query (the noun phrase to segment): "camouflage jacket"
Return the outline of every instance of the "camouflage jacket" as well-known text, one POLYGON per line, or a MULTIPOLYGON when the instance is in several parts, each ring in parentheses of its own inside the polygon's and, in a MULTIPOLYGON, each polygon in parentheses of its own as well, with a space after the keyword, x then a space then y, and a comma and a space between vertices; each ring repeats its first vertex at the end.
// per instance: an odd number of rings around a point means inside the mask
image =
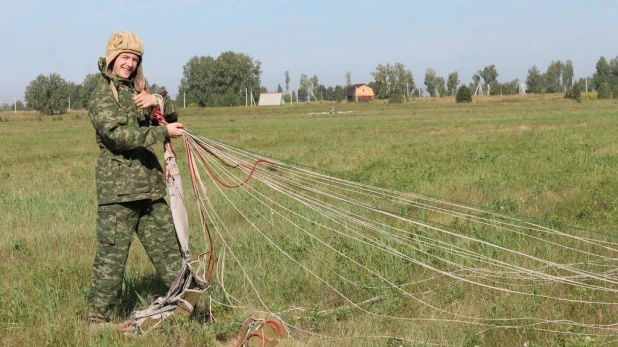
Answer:
POLYGON ((105 58, 100 58, 99 62, 100 78, 91 97, 89 112, 89 118, 95 129, 96 135, 96 141, 100 149, 100 154, 95 171, 98 204, 104 204, 124 202, 146 199, 156 199, 166 196, 166 187, 161 166, 151 146, 163 142, 169 138, 166 126, 154 126, 149 117, 149 109, 144 110, 136 107, 131 98, 139 93, 134 89, 132 80, 111 76, 105 68, 105 58), (114 99, 110 86, 110 81, 114 82, 118 90, 118 102, 114 99))

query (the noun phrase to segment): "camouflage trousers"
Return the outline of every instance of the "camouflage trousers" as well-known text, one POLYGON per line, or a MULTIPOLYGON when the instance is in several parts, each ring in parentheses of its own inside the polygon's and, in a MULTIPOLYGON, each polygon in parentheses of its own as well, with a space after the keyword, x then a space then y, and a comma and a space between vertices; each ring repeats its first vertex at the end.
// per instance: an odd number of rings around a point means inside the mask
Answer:
POLYGON ((181 267, 181 255, 170 209, 168 205, 164 199, 154 200, 143 200, 98 206, 97 227, 97 239, 99 244, 93 264, 92 283, 88 297, 88 321, 93 322, 109 321, 116 311, 121 292, 126 262, 133 237, 135 232, 154 265, 158 274, 167 286, 171 285, 181 267))

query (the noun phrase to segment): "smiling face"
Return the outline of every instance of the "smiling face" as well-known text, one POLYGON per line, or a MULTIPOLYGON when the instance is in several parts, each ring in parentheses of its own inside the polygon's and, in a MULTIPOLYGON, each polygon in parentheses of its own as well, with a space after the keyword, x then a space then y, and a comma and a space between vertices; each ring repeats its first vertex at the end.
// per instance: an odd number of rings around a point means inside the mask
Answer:
POLYGON ((140 61, 140 57, 136 54, 127 52, 123 52, 116 57, 113 63, 112 72, 113 75, 123 78, 129 78, 135 71, 139 65, 140 61))

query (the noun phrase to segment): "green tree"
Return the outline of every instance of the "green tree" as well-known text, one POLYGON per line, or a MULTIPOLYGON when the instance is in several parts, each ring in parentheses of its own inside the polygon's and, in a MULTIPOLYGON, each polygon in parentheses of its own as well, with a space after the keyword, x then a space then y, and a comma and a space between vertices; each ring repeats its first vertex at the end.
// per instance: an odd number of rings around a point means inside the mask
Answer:
POLYGON ((542 92, 544 86, 543 77, 539 70, 536 66, 532 66, 528 71, 526 82, 527 88, 527 93, 533 93, 538 94, 542 92))
POLYGON ((601 57, 598 61, 596 65, 596 71, 593 76, 592 81, 593 87, 598 93, 598 98, 607 98, 611 97, 611 90, 610 83, 612 74, 610 65, 609 64, 605 57, 601 57))
POLYGON ((609 83, 608 83, 604 82, 606 83, 601 83, 597 90, 597 97, 600 99, 607 99, 611 98, 611 91, 609 83))
POLYGON ((334 91, 334 100, 339 101, 341 101, 345 99, 346 98, 345 94, 347 89, 347 87, 339 86, 341 85, 336 85, 334 91))
POLYGON ((375 71, 371 73, 374 78, 374 82, 370 84, 374 90, 377 99, 385 99, 390 98, 391 94, 396 93, 400 95, 408 95, 410 90, 415 89, 413 76, 411 70, 407 69, 404 64, 398 62, 393 65, 389 63, 385 65, 381 64, 377 66, 375 71))
POLYGON ((563 65, 559 59, 558 61, 552 61, 548 67, 545 74, 545 91, 548 93, 557 93, 561 91, 562 84, 561 80, 563 65))
POLYGON ((457 71, 456 71, 449 74, 447 80, 447 86, 446 91, 448 96, 454 95, 457 89, 457 87, 460 83, 459 77, 457 71))
POLYGON ((58 73, 52 73, 47 76, 41 74, 27 86, 24 94, 26 103, 28 107, 44 114, 65 114, 68 108, 68 100, 70 93, 68 84, 58 73))
POLYGON ((618 57, 614 57, 616 58, 612 58, 609 62, 610 70, 610 76, 609 83, 611 87, 611 93, 613 96, 613 98, 618 98, 618 57))
POLYGON ((456 96, 456 103, 472 102, 472 93, 469 87, 465 85, 462 85, 458 90, 456 96))
POLYGON ((347 71, 345 75, 346 81, 346 87, 348 87, 352 85, 352 80, 351 73, 349 70, 348 73, 347 71))
POLYGON ((407 69, 404 64, 398 62, 394 64, 393 69, 391 76, 393 83, 393 87, 395 92, 403 96, 408 97, 411 89, 412 91, 415 87, 415 83, 411 70, 407 69))
POLYGON ((297 100, 307 101, 308 103, 310 95, 309 93, 311 83, 307 75, 303 74, 301 74, 299 84, 299 88, 297 92, 297 100))
POLYGON ((497 78, 499 75, 494 64, 486 66, 482 69, 484 70, 478 70, 477 75, 482 78, 484 82, 484 86, 487 91, 487 94, 490 94, 491 90, 490 85, 493 82, 497 82, 497 78))
POLYGON ((581 84, 582 83, 579 82, 575 83, 567 90, 565 94, 565 98, 575 100, 579 103, 581 103, 581 95, 582 89, 581 84))
POLYGON ((82 105, 83 103, 80 96, 81 94, 82 84, 76 84, 73 82, 67 82, 66 86, 68 95, 67 99, 67 107, 73 110, 78 109, 82 109, 83 107, 82 105))
MULTIPOLYGON (((562 74, 563 90, 568 91, 573 86, 574 82, 574 69, 572 61, 569 59, 563 64, 562 74)), ((581 95, 581 90, 580 93, 581 95)))
POLYGON ((435 78, 435 84, 437 88, 438 94, 441 97, 443 97, 447 95, 447 93, 445 81, 443 77, 438 76, 438 77, 435 78))
POLYGON ((320 95, 319 87, 320 87, 319 81, 317 75, 315 75, 309 80, 310 84, 310 97, 312 96, 317 99, 319 97, 320 100, 324 99, 322 98, 324 97, 320 95))
POLYGON ((183 66, 183 75, 179 89, 180 95, 185 94, 187 103, 202 106, 212 105, 223 106, 233 106, 244 102, 244 92, 253 93, 254 97, 259 96, 260 90, 261 63, 246 54, 228 51, 222 53, 215 59, 209 56, 193 57, 183 66), (208 102, 211 97, 216 99, 212 102, 208 102))
POLYGON ((389 70, 392 68, 390 64, 385 65, 379 64, 374 72, 371 73, 374 79, 372 87, 374 89, 375 97, 379 99, 387 99, 391 92, 391 82, 389 78, 389 70))
POLYGON ((519 81, 520 80, 516 79, 512 81, 504 83, 500 83, 496 81, 490 84, 490 95, 511 95, 518 94, 519 90, 518 91, 519 81))
POLYGON ((99 74, 87 74, 81 84, 81 87, 79 91, 79 96, 81 103, 81 107, 86 110, 89 109, 90 101, 92 94, 96 88, 100 80, 99 74))
POLYGON ((290 94, 289 93, 290 74, 289 71, 285 71, 285 79, 286 91, 286 95, 290 94))
POLYGON ((283 93, 283 90, 280 84, 278 84, 277 91, 279 93, 283 93))
POLYGON ((425 74, 425 76, 424 83, 426 87, 426 91, 428 92, 430 97, 435 97, 436 95, 437 89, 436 78, 436 74, 435 70, 431 68, 427 68, 425 74))

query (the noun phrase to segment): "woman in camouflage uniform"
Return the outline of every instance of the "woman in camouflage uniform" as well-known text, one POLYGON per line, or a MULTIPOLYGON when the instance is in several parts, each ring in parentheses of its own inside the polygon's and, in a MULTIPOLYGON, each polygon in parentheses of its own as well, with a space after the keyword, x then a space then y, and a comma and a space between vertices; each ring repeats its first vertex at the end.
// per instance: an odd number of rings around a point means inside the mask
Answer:
POLYGON ((161 166, 151 146, 182 135, 182 123, 172 123, 165 126, 154 125, 149 117, 152 107, 158 106, 164 109, 163 100, 160 96, 148 93, 143 87, 145 82, 142 67, 143 43, 134 33, 124 31, 111 35, 107 46, 105 58, 99 58, 100 79, 90 102, 89 117, 95 129, 97 143, 100 149, 100 154, 96 168, 96 180, 98 207, 96 228, 98 247, 94 261, 92 283, 88 297, 89 312, 87 320, 91 323, 107 322, 112 319, 120 296, 126 262, 133 235, 137 234, 159 276, 170 286, 181 266, 181 256, 170 209, 165 200, 166 188, 161 166))

